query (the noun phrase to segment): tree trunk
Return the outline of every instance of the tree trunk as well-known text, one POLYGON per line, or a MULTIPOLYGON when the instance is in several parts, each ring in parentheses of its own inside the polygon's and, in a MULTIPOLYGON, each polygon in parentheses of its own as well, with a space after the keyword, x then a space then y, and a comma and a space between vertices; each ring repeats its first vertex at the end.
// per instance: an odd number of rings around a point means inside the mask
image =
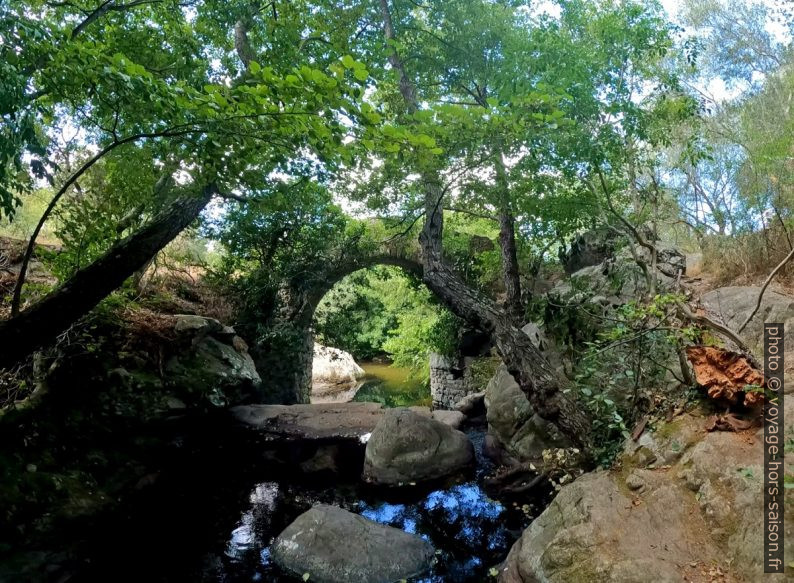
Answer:
POLYGON ((503 281, 506 295, 505 308, 515 324, 520 325, 523 320, 523 310, 521 298, 521 292, 520 273, 517 256, 517 250, 515 232, 515 219, 512 213, 509 197, 509 190, 510 186, 507 174, 507 170, 500 147, 495 163, 496 179, 500 194, 500 200, 498 216, 500 229, 499 240, 501 256, 503 281))
POLYGON ((505 308, 512 321, 517 325, 521 324, 523 317, 523 309, 521 299, 521 290, 515 233, 515 220, 509 208, 505 206, 499 210, 498 216, 500 229, 499 236, 499 242, 501 254, 503 280, 506 294, 505 303, 505 308))
MULTIPOLYGON (((458 274, 443 261, 442 245, 443 225, 443 191, 436 175, 425 173, 422 178, 424 183, 425 217, 420 239, 425 283, 445 304, 451 311, 491 336, 505 364, 540 416, 556 424, 560 430, 586 451, 590 449, 590 424, 588 418, 562 390, 569 383, 555 372, 526 334, 514 326, 510 316, 493 301, 481 295, 466 284, 458 274)), ((400 90, 409 111, 417 110, 416 92, 413 84, 408 77, 403 63, 392 44, 388 60, 400 77, 400 90)), ((396 40, 387 0, 379 0, 387 43, 396 40)))
POLYGON ((520 272, 518 264, 515 231, 515 219, 510 208, 509 193, 509 182, 504 160, 501 151, 497 154, 495 164, 497 185, 500 193, 500 200, 498 217, 500 229, 499 240, 501 255, 503 280, 506 294, 505 305, 506 310, 515 324, 520 325, 523 319, 523 312, 521 298, 520 272))
POLYGON ((210 200, 216 189, 214 185, 208 185, 197 195, 177 198, 142 228, 114 246, 104 255, 86 267, 78 271, 60 287, 38 302, 15 317, 0 323, 0 368, 10 366, 40 347, 54 339, 92 309, 136 271, 140 269, 194 220, 210 200))

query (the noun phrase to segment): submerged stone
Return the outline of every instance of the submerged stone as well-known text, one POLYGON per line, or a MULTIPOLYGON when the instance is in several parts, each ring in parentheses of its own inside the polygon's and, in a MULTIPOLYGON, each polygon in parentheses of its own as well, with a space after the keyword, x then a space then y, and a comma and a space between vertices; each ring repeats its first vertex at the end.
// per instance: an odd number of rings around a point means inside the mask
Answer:
POLYGON ((434 548, 424 539, 395 528, 383 525, 338 507, 320 504, 303 513, 276 538, 271 549, 272 556, 278 565, 302 577, 308 576, 309 581, 324 583, 390 583, 416 576, 428 569, 434 556, 434 548))

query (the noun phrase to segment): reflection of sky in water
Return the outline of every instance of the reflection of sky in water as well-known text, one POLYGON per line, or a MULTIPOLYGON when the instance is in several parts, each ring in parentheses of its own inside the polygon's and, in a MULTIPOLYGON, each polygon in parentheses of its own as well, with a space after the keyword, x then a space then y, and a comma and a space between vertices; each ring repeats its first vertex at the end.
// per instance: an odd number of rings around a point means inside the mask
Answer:
POLYGON ((257 536, 255 527, 256 519, 255 513, 269 513, 275 511, 279 485, 273 481, 257 485, 251 493, 249 498, 252 508, 244 513, 237 525, 232 531, 226 549, 226 555, 233 560, 242 560, 248 552, 261 546, 257 536))
MULTIPOLYGON (((414 505, 394 504, 384 502, 372 504, 360 501, 358 505, 358 512, 371 520, 399 528, 407 532, 419 534, 424 538, 434 541, 431 530, 440 530, 473 549, 481 545, 493 551, 506 543, 504 528, 500 520, 505 508, 499 503, 488 498, 476 482, 457 485, 447 490, 438 490, 431 493, 422 501, 414 505), (417 532, 418 524, 423 527, 417 532)), ((480 559, 472 559, 478 563, 480 559)))
POLYGON ((266 482, 256 486, 250 495, 249 500, 251 504, 266 505, 268 509, 272 511, 275 507, 279 490, 279 485, 275 482, 266 482))
POLYGON ((256 486, 249 495, 250 504, 228 536, 225 549, 230 583, 283 580, 283 574, 272 561, 269 545, 284 527, 312 504, 325 503, 343 507, 378 523, 390 525, 428 540, 439 552, 436 565, 431 573, 411 581, 415 583, 478 582, 486 580, 488 568, 502 561, 522 525, 517 523, 516 513, 488 497, 475 481, 433 491, 417 500, 401 503, 372 499, 367 489, 323 487, 317 489, 306 485, 266 482, 256 486))

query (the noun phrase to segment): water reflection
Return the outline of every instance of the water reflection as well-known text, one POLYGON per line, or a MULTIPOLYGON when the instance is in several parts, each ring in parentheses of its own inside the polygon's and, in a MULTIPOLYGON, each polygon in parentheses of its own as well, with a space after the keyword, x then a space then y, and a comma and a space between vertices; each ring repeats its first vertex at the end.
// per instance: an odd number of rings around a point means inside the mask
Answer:
POLYGON ((361 385, 357 390, 352 400, 382 403, 386 407, 415 406, 430 406, 432 402, 429 386, 413 374, 410 369, 382 363, 361 363, 366 373, 361 385))
POLYGON ((264 544, 257 535, 257 530, 261 532, 261 528, 257 529, 257 524, 261 525, 262 521, 268 521, 268 517, 276 511, 279 492, 279 484, 275 482, 266 482, 256 486, 249 495, 249 502, 252 508, 245 512, 232 532, 225 551, 226 556, 234 560, 244 560, 251 551, 262 548, 264 544))
POLYGON ((433 491, 415 500, 400 502, 371 499, 371 494, 356 487, 321 490, 312 490, 305 487, 268 482, 257 485, 250 495, 250 506, 229 536, 226 551, 232 578, 242 580, 247 576, 252 580, 288 581, 293 579, 280 571, 270 558, 269 546, 276 535, 298 515, 316 503, 322 502, 339 505, 377 522, 398 528, 426 539, 437 549, 437 561, 431 573, 414 581, 418 583, 471 582, 485 580, 488 569, 502 560, 523 524, 522 518, 497 501, 489 499, 475 481, 433 491))
POLYGON ((432 402, 429 387, 425 382, 413 375, 410 369, 383 363, 365 362, 360 364, 366 372, 366 376, 352 383, 329 384, 325 383, 314 383, 312 387, 311 403, 334 403, 354 401, 359 402, 375 402, 387 407, 410 406, 418 405, 423 406, 430 406, 432 402))

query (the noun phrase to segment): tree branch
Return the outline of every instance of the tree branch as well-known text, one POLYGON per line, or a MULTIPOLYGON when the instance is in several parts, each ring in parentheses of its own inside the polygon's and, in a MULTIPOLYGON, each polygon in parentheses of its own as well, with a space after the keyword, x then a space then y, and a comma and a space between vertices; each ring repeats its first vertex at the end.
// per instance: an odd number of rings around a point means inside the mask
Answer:
POLYGON ((760 308, 764 294, 771 281, 794 256, 794 248, 792 248, 788 255, 779 263, 766 279, 758 295, 755 307, 737 331, 741 333, 753 318, 760 308))
POLYGON ((120 140, 115 140, 102 149, 87 161, 75 172, 70 176, 53 197, 40 218, 31 236, 23 258, 11 301, 11 317, 16 316, 19 312, 21 300, 21 294, 25 279, 27 270, 35 248, 36 240, 48 218, 55 208, 58 202, 73 184, 98 161, 107 154, 119 146, 142 139, 158 137, 172 137, 191 133, 194 129, 188 129, 176 131, 172 129, 159 132, 135 134, 120 140))

